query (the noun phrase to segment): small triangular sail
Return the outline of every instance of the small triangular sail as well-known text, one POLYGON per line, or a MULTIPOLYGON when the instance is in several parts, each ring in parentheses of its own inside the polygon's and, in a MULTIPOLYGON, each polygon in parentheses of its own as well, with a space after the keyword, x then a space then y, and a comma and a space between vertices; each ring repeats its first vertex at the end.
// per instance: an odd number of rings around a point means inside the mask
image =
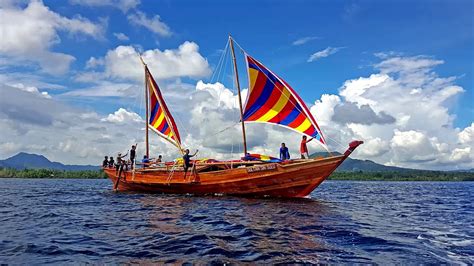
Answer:
POLYGON ((314 118, 305 104, 302 100, 290 86, 290 85, 272 72, 262 64, 250 56, 245 54, 247 65, 249 81, 249 90, 243 113, 243 120, 247 122, 258 122, 275 124, 289 128, 300 133, 316 139, 326 147, 326 142, 319 127, 314 118))
POLYGON ((146 75, 147 86, 149 91, 150 108, 150 112, 148 124, 149 128, 151 129, 159 135, 169 141, 180 149, 181 141, 177 125, 176 124, 167 107, 160 90, 152 75, 147 67, 145 67, 146 75))

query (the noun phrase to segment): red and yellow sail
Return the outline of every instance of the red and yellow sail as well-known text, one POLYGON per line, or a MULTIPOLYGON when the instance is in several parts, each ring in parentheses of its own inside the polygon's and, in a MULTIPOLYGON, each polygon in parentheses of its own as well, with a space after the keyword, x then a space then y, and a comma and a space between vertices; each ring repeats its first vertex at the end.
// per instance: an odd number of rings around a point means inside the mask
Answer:
POLYGON ((181 141, 177 125, 176 124, 167 107, 160 90, 152 75, 147 67, 145 67, 146 75, 146 80, 149 93, 150 112, 148 125, 150 129, 151 129, 161 136, 169 141, 179 148, 181 143, 181 141))
POLYGON ((243 113, 243 120, 249 122, 258 122, 275 124, 286 127, 303 134, 316 139, 325 146, 326 142, 316 121, 303 101, 290 86, 290 85, 272 72, 257 60, 246 54, 246 58, 249 80, 249 90, 243 113))

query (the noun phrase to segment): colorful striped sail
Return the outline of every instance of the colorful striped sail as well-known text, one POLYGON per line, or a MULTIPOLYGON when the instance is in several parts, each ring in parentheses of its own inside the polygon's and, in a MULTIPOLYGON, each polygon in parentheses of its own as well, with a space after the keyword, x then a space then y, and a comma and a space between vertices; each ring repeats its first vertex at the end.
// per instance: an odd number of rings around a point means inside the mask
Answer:
POLYGON ((181 143, 179 132, 175 122, 169 111, 163 98, 160 90, 152 75, 147 67, 145 67, 147 83, 147 86, 149 90, 149 96, 150 102, 149 108, 150 112, 149 119, 149 128, 179 148, 181 143))
POLYGON ((316 139, 325 146, 326 142, 317 123, 308 108, 302 100, 290 86, 290 85, 272 72, 262 64, 250 56, 246 54, 246 58, 249 81, 249 90, 243 114, 243 120, 249 122, 258 122, 275 124, 286 127, 303 134, 316 139))

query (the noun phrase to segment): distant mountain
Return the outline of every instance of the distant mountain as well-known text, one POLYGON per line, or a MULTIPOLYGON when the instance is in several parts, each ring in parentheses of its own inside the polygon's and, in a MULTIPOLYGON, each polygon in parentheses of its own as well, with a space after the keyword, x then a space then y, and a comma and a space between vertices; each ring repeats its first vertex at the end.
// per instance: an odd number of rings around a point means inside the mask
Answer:
POLYGON ((45 169, 64 170, 69 171, 92 170, 98 170, 100 166, 84 165, 65 165, 61 163, 57 162, 52 162, 42 155, 32 154, 21 152, 16 155, 4 160, 0 160, 0 167, 6 168, 23 169, 45 169))
MULTIPOLYGON (((369 160, 365 160, 353 159, 349 157, 338 167, 336 171, 362 171, 373 172, 396 171, 409 171, 414 169, 403 168, 390 166, 382 165, 369 160)), ((314 153, 309 157, 313 158, 322 157, 328 157, 328 152, 318 152, 314 153)), ((337 152, 333 152, 332 155, 341 155, 337 152)))

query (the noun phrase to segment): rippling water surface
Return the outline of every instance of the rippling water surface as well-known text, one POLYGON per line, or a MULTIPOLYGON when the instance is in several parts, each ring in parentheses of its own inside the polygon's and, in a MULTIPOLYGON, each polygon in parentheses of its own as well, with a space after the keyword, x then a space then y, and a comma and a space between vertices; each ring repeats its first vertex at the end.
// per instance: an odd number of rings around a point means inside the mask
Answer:
POLYGON ((256 262, 261 263, 425 263, 474 263, 474 182, 455 183, 403 182, 369 182, 329 181, 324 183, 307 199, 292 200, 274 199, 254 199, 231 197, 204 197, 126 193, 113 193, 109 180, 13 179, 0 179, 0 262, 7 263, 142 263, 163 262, 176 263, 189 262, 222 263, 256 262))

